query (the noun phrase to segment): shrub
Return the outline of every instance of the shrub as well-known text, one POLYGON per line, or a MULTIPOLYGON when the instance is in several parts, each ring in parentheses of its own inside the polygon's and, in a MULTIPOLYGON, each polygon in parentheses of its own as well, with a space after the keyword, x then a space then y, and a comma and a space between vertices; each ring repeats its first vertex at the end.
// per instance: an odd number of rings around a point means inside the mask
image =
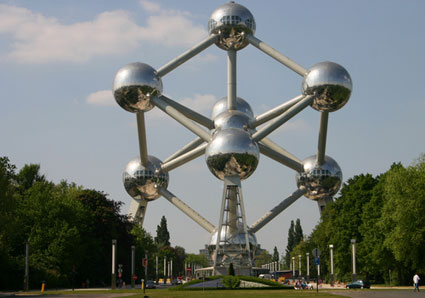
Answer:
POLYGON ((222 282, 223 285, 227 288, 234 289, 238 287, 240 283, 240 281, 239 277, 230 275, 223 277, 222 282))

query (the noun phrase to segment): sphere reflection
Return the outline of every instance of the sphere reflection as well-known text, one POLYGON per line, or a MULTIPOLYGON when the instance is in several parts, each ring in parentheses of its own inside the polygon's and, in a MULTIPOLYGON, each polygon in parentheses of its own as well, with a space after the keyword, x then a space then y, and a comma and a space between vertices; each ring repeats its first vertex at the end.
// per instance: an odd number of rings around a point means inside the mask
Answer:
POLYGON ((303 162, 303 172, 297 173, 296 178, 298 188, 302 186, 306 188, 307 192, 305 196, 310 199, 317 200, 322 198, 334 196, 340 188, 342 183, 342 173, 338 164, 330 156, 325 156, 325 160, 323 165, 318 165, 316 154, 307 158, 303 162))
POLYGON ((162 82, 161 78, 157 76, 156 70, 146 64, 137 62, 123 66, 116 74, 113 85, 113 94, 118 104, 124 109, 130 112, 147 111, 151 110, 153 106, 150 102, 150 97, 160 95, 162 92, 162 82))
POLYGON ((141 163, 139 156, 131 160, 127 165, 123 173, 123 183, 126 190, 131 197, 139 200, 143 199, 149 201, 154 200, 160 197, 157 187, 167 188, 169 179, 169 175, 161 170, 161 161, 155 157, 151 156, 148 156, 148 164, 145 168, 141 163))
POLYGON ((219 179, 223 180, 225 176, 239 176, 241 180, 248 178, 255 170, 259 161, 259 149, 257 144, 253 141, 248 133, 240 129, 231 128, 223 130, 217 131, 212 140, 207 146, 205 154, 207 165, 211 172, 219 179))
POLYGON ((308 95, 314 95, 315 97, 311 107, 319 111, 327 111, 331 112, 339 109, 345 105, 349 99, 352 91, 352 80, 347 70, 338 64, 326 61, 317 64, 311 67, 308 73, 305 77, 302 84, 303 94, 308 95))
POLYGON ((220 38, 216 44, 220 48, 226 50, 232 49, 235 50, 240 50, 247 46, 248 42, 245 38, 247 34, 254 34, 256 28, 255 19, 249 10, 245 7, 232 1, 225 4, 216 9, 211 15, 208 25, 208 30, 210 34, 220 34, 220 38))

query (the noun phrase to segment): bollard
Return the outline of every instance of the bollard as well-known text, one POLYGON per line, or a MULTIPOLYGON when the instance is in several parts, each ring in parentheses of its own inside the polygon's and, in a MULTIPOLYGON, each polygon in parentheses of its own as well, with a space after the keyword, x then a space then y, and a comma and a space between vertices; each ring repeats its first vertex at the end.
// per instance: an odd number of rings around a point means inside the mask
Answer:
POLYGON ((45 281, 42 281, 41 289, 41 293, 44 293, 45 289, 45 281))

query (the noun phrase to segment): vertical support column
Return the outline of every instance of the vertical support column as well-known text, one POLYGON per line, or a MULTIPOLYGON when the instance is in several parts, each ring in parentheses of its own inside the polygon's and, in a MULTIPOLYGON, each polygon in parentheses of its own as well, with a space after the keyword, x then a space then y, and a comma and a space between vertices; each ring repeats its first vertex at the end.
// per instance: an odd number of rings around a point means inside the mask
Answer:
POLYGON ((135 274, 135 247, 133 244, 131 247, 131 288, 133 289, 135 286, 135 279, 133 278, 135 274))
POLYGON ((306 263, 307 271, 307 275, 306 277, 308 282, 310 281, 310 277, 309 262, 309 253, 306 253, 306 263))
POLYGON ((164 280, 164 284, 166 283, 167 273, 167 260, 165 256, 164 259, 164 263, 163 270, 164 280))
POLYGON ((148 279, 147 276, 148 263, 147 259, 148 260, 147 252, 146 254, 145 252, 145 257, 146 261, 144 270, 145 272, 144 271, 145 275, 145 286, 148 279))
POLYGON ((299 276, 301 277, 302 276, 301 263, 301 257, 303 256, 300 255, 298 256, 299 260, 299 276))
POLYGON ((351 239, 352 249, 352 266, 353 270, 352 279, 354 282, 357 278, 356 277, 356 239, 351 239))
POLYGON ((223 224, 224 211, 226 198, 227 187, 226 182, 223 189, 223 190, 221 206, 220 211, 219 223, 217 228, 217 232, 216 247, 214 253, 213 273, 213 275, 216 275, 216 271, 217 261, 218 252, 220 245, 221 232, 223 224))
POLYGON ((331 244, 329 245, 330 251, 330 258, 331 274, 331 284, 333 287, 334 281, 334 271, 333 254, 333 248, 334 248, 333 244, 331 244))
POLYGON ((117 245, 117 241, 118 240, 114 239, 112 241, 112 266, 111 283, 111 289, 116 289, 116 261, 117 245))
POLYGON ((293 276, 291 277, 295 278, 295 257, 292 257, 292 266, 293 276))
POLYGON ((240 206, 242 219, 242 223, 245 236, 245 242, 246 246, 245 249, 246 249, 248 253, 249 267, 249 275, 251 275, 252 262, 251 255, 251 251, 249 241, 249 237, 247 225, 246 218, 244 203, 242 191, 241 186, 240 179, 239 177, 235 177, 235 179, 237 183, 238 190, 240 202, 240 206))
POLYGON ((141 164, 145 167, 147 166, 148 162, 147 146, 146 137, 145 125, 144 112, 140 111, 136 113, 137 123, 138 132, 139 144, 139 149, 141 164))
POLYGON ((28 291, 29 289, 29 240, 27 240, 27 242, 25 244, 25 266, 24 283, 24 291, 28 291))
POLYGON ((173 280, 173 261, 172 259, 171 259, 170 263, 171 261, 170 268, 170 280, 172 284, 173 280))
POLYGON ((232 110, 236 110, 236 62, 237 58, 235 50, 229 50, 227 51, 228 55, 228 81, 227 102, 227 106, 229 111, 232 110))
POLYGON ((317 162, 319 166, 323 165, 325 158, 326 143, 327 133, 328 122, 329 112, 323 111, 321 113, 319 134, 318 145, 317 162))
POLYGON ((157 254, 156 257, 156 272, 155 270, 156 274, 156 284, 158 284, 158 268, 159 258, 157 254))

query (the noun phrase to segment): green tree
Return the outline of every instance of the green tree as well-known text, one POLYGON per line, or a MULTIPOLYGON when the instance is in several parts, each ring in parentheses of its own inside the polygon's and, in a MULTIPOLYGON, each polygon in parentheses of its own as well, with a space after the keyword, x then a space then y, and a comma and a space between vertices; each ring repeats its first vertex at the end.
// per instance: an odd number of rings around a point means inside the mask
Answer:
POLYGON ((425 155, 421 155, 415 164, 406 168, 402 167, 396 167, 385 175, 384 186, 384 193, 385 201, 382 212, 382 216, 378 223, 382 229, 385 236, 384 247, 390 250, 396 261, 397 278, 400 283, 405 284, 411 284, 411 276, 417 270, 422 271, 425 266, 425 253, 423 248, 425 247, 425 226, 423 222, 425 211, 425 155))
POLYGON ((264 249, 263 251, 262 249, 258 256, 256 256, 255 262, 255 266, 257 267, 261 267, 261 266, 272 262, 273 258, 273 257, 268 251, 264 249))
POLYGON ((233 263, 230 263, 228 270, 228 275, 231 276, 235 276, 235 273, 233 263))
POLYGON ((296 223, 294 229, 294 246, 298 245, 303 239, 304 237, 303 231, 301 225, 300 220, 301 219, 297 218, 296 223))
POLYGON ((279 261, 279 253, 277 248, 275 245, 273 253, 273 259, 271 259, 275 262, 279 261))
POLYGON ((290 227, 288 231, 287 246, 285 252, 286 252, 285 257, 285 264, 288 268, 290 265, 290 256, 292 249, 296 246, 295 241, 295 227, 294 222, 295 221, 291 220, 290 227))
POLYGON ((170 235, 168 231, 167 225, 167 221, 165 217, 166 216, 162 216, 160 223, 157 227, 156 232, 155 243, 157 243, 158 247, 169 246, 170 246, 170 235))

